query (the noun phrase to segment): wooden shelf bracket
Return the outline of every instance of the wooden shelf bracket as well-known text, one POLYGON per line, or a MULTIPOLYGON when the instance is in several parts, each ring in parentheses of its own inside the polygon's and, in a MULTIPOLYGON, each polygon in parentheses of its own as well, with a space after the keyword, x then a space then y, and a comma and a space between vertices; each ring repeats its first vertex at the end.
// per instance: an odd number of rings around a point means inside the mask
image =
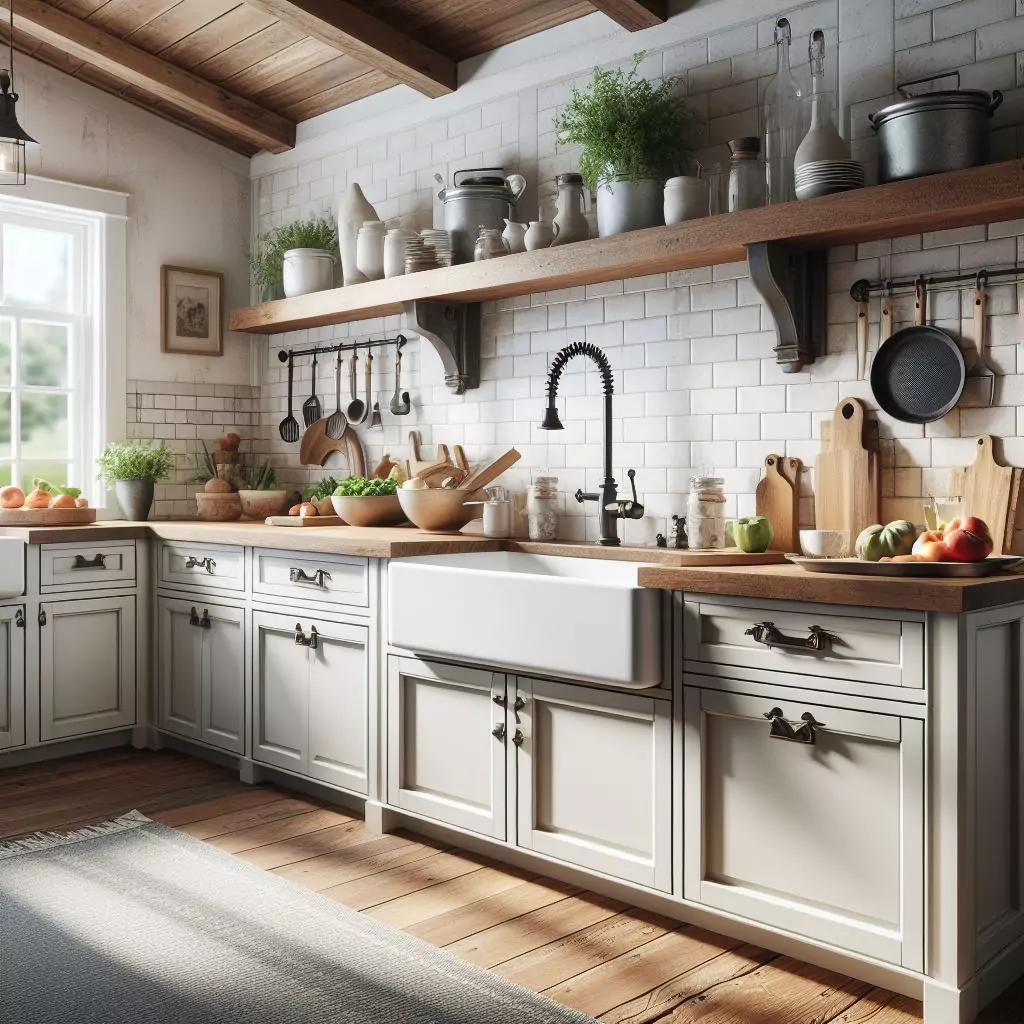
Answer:
POLYGON ((751 279, 772 313, 777 325, 778 341, 775 350, 777 361, 785 373, 794 373, 815 360, 826 331, 827 319, 827 252, 823 250, 799 250, 774 242, 757 242, 746 246, 751 279))
POLYGON ((405 302, 406 330, 413 332, 430 342, 440 355, 444 369, 446 385, 457 395, 480 386, 480 355, 481 303, 459 303, 425 300, 414 300, 405 302))

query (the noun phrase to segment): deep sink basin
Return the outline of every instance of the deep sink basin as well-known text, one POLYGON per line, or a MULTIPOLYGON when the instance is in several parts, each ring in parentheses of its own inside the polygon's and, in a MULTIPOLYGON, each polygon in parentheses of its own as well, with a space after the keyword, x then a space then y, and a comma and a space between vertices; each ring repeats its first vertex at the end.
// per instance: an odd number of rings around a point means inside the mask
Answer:
POLYGON ((25 590, 25 544, 20 538, 0 537, 0 600, 22 596, 25 590))
POLYGON ((662 682, 661 621, 661 594, 637 586, 639 564, 623 561, 498 552, 422 557, 391 561, 388 570, 390 644, 416 653, 607 685, 635 688, 652 688, 662 682))

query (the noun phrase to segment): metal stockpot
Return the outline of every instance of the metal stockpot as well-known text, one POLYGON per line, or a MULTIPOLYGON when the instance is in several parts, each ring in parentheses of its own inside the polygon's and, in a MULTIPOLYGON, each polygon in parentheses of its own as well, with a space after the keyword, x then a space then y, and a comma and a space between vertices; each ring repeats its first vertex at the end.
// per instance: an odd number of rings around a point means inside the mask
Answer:
POLYGON ((906 83, 898 88, 905 99, 870 115, 869 119, 879 138, 878 179, 883 183, 982 165, 989 161, 991 126, 989 120, 1004 98, 997 89, 990 93, 978 90, 953 90, 932 92, 912 97, 905 92, 907 87, 950 75, 939 75, 906 83))
POLYGON ((455 263, 473 261, 474 245, 481 227, 504 230, 506 218, 516 220, 516 204, 526 189, 526 179, 516 173, 506 177, 502 168, 481 168, 456 171, 453 177, 453 186, 439 190, 438 197, 444 203, 444 226, 451 238, 455 263))

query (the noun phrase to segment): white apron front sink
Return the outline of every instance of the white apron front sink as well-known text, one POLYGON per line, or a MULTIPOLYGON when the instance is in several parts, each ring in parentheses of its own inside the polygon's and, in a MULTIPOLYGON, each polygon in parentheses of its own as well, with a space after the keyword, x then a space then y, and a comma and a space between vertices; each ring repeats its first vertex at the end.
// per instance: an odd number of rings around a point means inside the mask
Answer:
POLYGON ((637 586, 639 564, 621 561, 497 552, 423 557, 392 561, 388 567, 390 644, 420 654, 568 679, 639 689, 657 686, 662 682, 661 624, 661 594, 637 586))
POLYGON ((22 596, 25 590, 25 544, 20 538, 0 537, 0 600, 22 596))

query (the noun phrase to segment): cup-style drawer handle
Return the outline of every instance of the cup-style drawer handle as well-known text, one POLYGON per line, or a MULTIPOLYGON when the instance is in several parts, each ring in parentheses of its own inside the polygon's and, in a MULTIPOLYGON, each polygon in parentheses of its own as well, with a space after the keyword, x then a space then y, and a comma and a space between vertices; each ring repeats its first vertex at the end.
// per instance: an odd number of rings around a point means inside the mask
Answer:
POLYGON ((783 711, 776 706, 762 716, 771 722, 770 737, 778 739, 810 745, 815 745, 817 741, 817 729, 825 727, 823 723, 817 722, 809 711, 800 716, 802 725, 795 727, 785 719, 783 711))
POLYGON ((105 556, 103 553, 99 553, 89 560, 79 553, 75 555, 72 566, 72 570, 106 569, 105 556))
POLYGON ((211 557, 207 557, 202 559, 198 559, 194 556, 189 556, 185 563, 185 569, 191 569, 196 568, 205 569, 208 574, 213 575, 216 564, 215 560, 211 557))
POLYGON ((291 567, 289 576, 290 582, 294 583, 315 586, 325 590, 326 582, 332 579, 331 574, 325 570, 319 569, 312 573, 306 573, 303 569, 296 567, 291 567))
POLYGON ((314 651, 318 649, 319 641, 319 635, 315 626, 311 626, 310 635, 307 637, 303 631, 300 623, 296 623, 294 638, 295 645, 305 647, 314 651))
POLYGON ((778 630, 772 622, 760 622, 746 630, 745 635, 752 636, 755 642, 770 648, 774 647, 791 650, 828 651, 837 638, 822 628, 815 625, 810 627, 808 637, 804 638, 789 637, 778 630))

